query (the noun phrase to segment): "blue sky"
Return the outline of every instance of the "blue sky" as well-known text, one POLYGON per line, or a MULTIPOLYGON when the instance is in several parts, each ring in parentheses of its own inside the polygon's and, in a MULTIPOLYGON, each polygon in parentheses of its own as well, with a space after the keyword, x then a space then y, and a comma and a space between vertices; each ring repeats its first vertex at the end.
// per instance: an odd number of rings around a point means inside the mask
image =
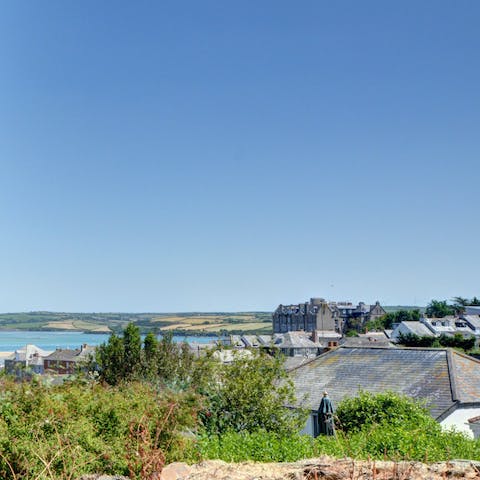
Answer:
POLYGON ((271 310, 279 303, 299 302, 318 295, 330 299, 405 304, 425 304, 431 299, 479 295, 478 268, 480 148, 480 4, 475 1, 250 1, 23 1, 9 0, 0 4, 0 311, 48 310, 67 311, 174 311, 271 310))

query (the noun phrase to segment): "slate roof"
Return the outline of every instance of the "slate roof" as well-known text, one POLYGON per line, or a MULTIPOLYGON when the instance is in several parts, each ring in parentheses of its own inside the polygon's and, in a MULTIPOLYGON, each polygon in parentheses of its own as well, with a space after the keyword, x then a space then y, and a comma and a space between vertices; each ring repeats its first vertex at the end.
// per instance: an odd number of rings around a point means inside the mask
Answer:
POLYGON ((465 321, 469 323, 474 329, 480 329, 480 316, 476 315, 464 315, 463 317, 465 321))
POLYGON ((393 348, 394 346, 384 332, 372 332, 368 334, 360 334, 356 337, 345 337, 344 341, 342 345, 350 347, 386 347, 393 348))
POLYGON ((421 336, 435 336, 435 334, 425 325, 418 321, 404 321, 394 330, 393 335, 395 336, 399 332, 403 332, 407 331, 416 335, 421 336))
POLYGON ((287 356, 289 357, 285 357, 283 368, 288 371, 298 367, 307 363, 311 361, 311 357, 301 356, 287 356))
POLYGON ((292 331, 276 336, 273 343, 275 347, 282 348, 318 348, 318 344, 311 341, 306 335, 299 332, 294 332, 292 331))
POLYGON ((246 347, 257 347, 259 346, 259 342, 256 335, 244 335, 242 336, 241 337, 241 341, 242 340, 246 347))
POLYGON ((480 401, 480 361, 471 357, 452 351, 451 354, 453 367, 454 381, 454 396, 462 403, 475 403, 480 401))
POLYGON ((44 358, 45 360, 68 361, 76 361, 79 359, 77 358, 81 351, 80 349, 70 350, 72 349, 57 349, 52 353, 44 358))
POLYGON ((356 396, 360 390, 378 393, 389 390, 420 400, 425 400, 432 416, 438 418, 449 409, 454 408, 460 403, 474 402, 480 404, 480 361, 446 349, 396 348, 372 348, 360 347, 352 348, 342 346, 326 353, 297 368, 290 370, 289 374, 295 386, 297 398, 302 405, 312 410, 317 410, 324 390, 328 391, 331 398, 335 405, 345 398, 356 396))
POLYGON ((233 346, 240 347, 244 347, 244 343, 242 342, 241 337, 240 335, 232 335, 230 336, 231 340, 231 345, 233 346))
POLYGON ((271 335, 257 335, 257 339, 258 338, 260 344, 264 346, 270 346, 273 340, 273 336, 271 335))

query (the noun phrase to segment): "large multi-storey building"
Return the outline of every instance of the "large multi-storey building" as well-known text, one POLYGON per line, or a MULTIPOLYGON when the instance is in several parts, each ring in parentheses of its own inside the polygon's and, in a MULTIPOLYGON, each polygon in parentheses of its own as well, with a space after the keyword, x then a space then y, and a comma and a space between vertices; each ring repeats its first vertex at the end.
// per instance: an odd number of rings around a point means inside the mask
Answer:
POLYGON ((361 302, 356 306, 348 302, 328 302, 322 298, 311 298, 309 302, 302 303, 295 305, 279 305, 272 316, 274 333, 282 333, 290 331, 334 331, 341 334, 347 328, 360 328, 368 321, 380 317, 386 313, 378 301, 373 305, 367 305, 361 302))

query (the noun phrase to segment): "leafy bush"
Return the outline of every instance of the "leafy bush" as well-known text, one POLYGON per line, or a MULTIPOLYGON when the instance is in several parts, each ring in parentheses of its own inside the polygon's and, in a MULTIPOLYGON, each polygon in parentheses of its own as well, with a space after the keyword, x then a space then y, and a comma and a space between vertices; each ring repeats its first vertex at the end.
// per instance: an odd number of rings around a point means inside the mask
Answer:
POLYGON ((424 426, 428 428, 438 425, 433 418, 429 415, 428 411, 423 405, 408 398, 392 392, 385 392, 377 394, 373 394, 362 390, 357 397, 349 398, 342 401, 338 407, 336 413, 338 420, 338 426, 345 432, 349 432, 358 431, 376 425, 384 423, 391 425, 401 425, 424 426))
POLYGON ((339 453, 356 458, 372 458, 381 459, 386 457, 395 460, 441 461, 457 457, 476 459, 480 459, 480 442, 472 440, 462 433, 442 430, 441 426, 428 414, 428 410, 422 404, 392 392, 374 394, 367 392, 360 392, 359 396, 342 401, 337 410, 338 424, 341 429, 337 434, 337 438, 327 437, 316 438, 317 449, 327 454, 339 453))
POLYGON ((84 473, 103 472, 145 477, 148 469, 157 469, 164 463, 179 457, 190 441, 182 433, 194 425, 197 400, 191 393, 174 394, 168 391, 160 391, 149 385, 134 383, 116 388, 99 385, 66 384, 49 388, 37 382, 17 384, 3 378, 1 385, 0 412, 0 478, 5 479, 41 479, 74 478, 84 473))

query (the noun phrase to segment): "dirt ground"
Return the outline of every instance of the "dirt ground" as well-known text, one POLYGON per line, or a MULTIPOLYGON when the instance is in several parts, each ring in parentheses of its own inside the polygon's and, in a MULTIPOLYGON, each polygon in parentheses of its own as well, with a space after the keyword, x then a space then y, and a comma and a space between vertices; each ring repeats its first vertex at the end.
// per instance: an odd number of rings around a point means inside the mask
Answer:
POLYGON ((220 461, 206 461, 197 465, 173 464, 165 467, 160 478, 164 480, 311 480, 424 480, 465 479, 480 479, 480 462, 474 462, 466 460, 453 460, 449 462, 426 464, 416 462, 356 461, 349 459, 337 460, 325 457, 315 459, 305 460, 294 463, 248 463, 232 464, 220 461))

